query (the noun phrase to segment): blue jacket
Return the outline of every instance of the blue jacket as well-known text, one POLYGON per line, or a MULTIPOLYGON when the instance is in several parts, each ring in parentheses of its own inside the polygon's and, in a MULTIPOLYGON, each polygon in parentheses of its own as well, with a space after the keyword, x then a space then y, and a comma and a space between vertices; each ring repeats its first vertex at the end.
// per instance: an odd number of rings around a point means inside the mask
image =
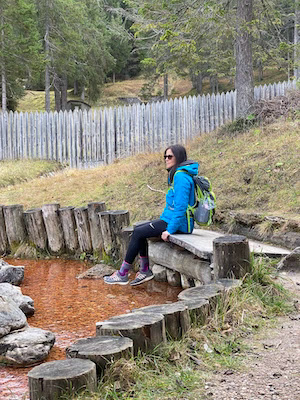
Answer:
POLYGON ((173 182, 168 182, 170 186, 166 196, 166 205, 160 217, 160 219, 164 221, 168 224, 166 230, 171 234, 176 232, 191 233, 194 226, 193 218, 189 217, 190 221, 190 229, 189 231, 188 222, 187 209, 188 205, 193 206, 195 202, 194 183, 191 176, 184 172, 179 172, 183 169, 194 175, 198 175, 198 163, 191 161, 186 161, 178 166, 173 178, 173 182))

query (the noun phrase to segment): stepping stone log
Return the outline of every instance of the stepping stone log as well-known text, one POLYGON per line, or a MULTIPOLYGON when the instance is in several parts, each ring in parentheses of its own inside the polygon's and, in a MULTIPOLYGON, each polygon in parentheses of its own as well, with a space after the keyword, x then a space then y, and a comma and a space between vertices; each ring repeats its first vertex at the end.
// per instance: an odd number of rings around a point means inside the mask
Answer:
POLYGON ((134 312, 136 313, 124 314, 113 317, 105 321, 96 323, 96 336, 117 335, 131 338, 133 341, 134 354, 136 355, 139 350, 146 351, 151 350, 161 343, 166 341, 166 337, 165 322, 163 314, 153 313, 134 312))
POLYGON ((219 279, 215 281, 215 283, 223 286, 225 291, 228 292, 235 288, 236 288, 242 285, 242 280, 236 279, 230 279, 222 278, 224 279, 219 279))
POLYGON ((206 319, 209 314, 209 301, 205 299, 201 298, 194 298, 196 299, 186 300, 181 300, 181 301, 188 309, 190 315, 191 321, 201 321, 201 323, 204 323, 206 319))
POLYGON ((214 297, 221 293, 223 290, 224 292, 224 286, 219 284, 208 284, 206 285, 200 286, 187 289, 186 289, 179 293, 178 298, 180 300, 195 300, 200 298, 209 300, 209 299, 214 297))
POLYGON ((96 364, 89 360, 73 359, 66 360, 61 360, 45 363, 35 367, 28 373, 29 384, 30 400, 54 400, 63 399, 76 393, 86 389, 92 392, 96 390, 97 381, 96 372, 96 364))
POLYGON ((95 337, 90 337, 78 340, 66 349, 67 358, 73 358, 88 359, 96 363, 98 376, 100 375, 105 368, 107 363, 113 362, 120 358, 130 358, 133 354, 133 343, 132 339, 126 337, 112 336, 99 336, 95 337))
POLYGON ((177 340, 181 338, 187 331, 190 327, 190 318, 187 306, 180 302, 176 302, 170 304, 152 305, 133 310, 133 312, 156 313, 163 314, 165 318, 165 322, 166 332, 172 339, 177 340))

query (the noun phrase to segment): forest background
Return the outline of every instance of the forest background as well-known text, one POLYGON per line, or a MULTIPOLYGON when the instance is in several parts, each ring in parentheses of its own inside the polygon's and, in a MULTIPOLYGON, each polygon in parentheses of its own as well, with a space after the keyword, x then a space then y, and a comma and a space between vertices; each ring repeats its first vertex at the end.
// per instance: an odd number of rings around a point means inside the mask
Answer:
POLYGON ((43 98, 43 109, 49 111, 54 108, 58 111, 65 110, 68 98, 79 98, 93 105, 106 105, 104 96, 108 97, 109 90, 105 89, 109 84, 124 80, 133 79, 133 92, 146 101, 155 96, 165 98, 180 94, 202 94, 204 90, 212 93, 229 89, 253 86, 253 68, 258 83, 267 75, 282 80, 299 76, 299 0, 226 0, 216 1, 206 0, 168 1, 146 0, 0 0, 0 22, 1 40, 0 44, 1 98, 2 110, 23 110, 20 100, 26 92, 41 91, 43 98), (52 95, 55 100, 53 105, 49 102, 52 95), (174 78, 180 85, 175 88, 174 78), (242 75, 238 75, 242 67, 242 75))

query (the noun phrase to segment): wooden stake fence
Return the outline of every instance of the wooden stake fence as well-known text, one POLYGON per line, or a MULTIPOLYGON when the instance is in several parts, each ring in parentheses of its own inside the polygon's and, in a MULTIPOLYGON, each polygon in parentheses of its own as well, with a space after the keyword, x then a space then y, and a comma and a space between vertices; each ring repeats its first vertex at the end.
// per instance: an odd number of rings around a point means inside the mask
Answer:
MULTIPOLYGON (((33 159, 41 159, 54 160, 76 168, 86 168, 113 162, 117 158, 121 158, 139 153, 157 151, 171 144, 178 143, 183 144, 200 133, 212 131, 216 128, 236 118, 236 91, 231 91, 226 93, 178 98, 168 100, 160 102, 102 109, 88 111, 28 113, 19 112, 0 113, 0 160, 33 159)), ((287 89, 296 88, 296 81, 278 83, 255 87, 254 94, 255 100, 268 99, 285 94, 287 89)))

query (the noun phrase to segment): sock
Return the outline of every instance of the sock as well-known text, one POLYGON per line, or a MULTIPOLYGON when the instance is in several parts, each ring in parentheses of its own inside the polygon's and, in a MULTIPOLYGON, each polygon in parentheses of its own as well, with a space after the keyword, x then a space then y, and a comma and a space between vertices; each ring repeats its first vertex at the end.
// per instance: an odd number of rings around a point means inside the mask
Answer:
POLYGON ((128 263, 124 260, 119 271, 119 273, 122 277, 123 276, 127 275, 131 267, 131 264, 128 263))
POLYGON ((140 256, 140 272, 147 272, 149 268, 149 258, 146 256, 140 256))

